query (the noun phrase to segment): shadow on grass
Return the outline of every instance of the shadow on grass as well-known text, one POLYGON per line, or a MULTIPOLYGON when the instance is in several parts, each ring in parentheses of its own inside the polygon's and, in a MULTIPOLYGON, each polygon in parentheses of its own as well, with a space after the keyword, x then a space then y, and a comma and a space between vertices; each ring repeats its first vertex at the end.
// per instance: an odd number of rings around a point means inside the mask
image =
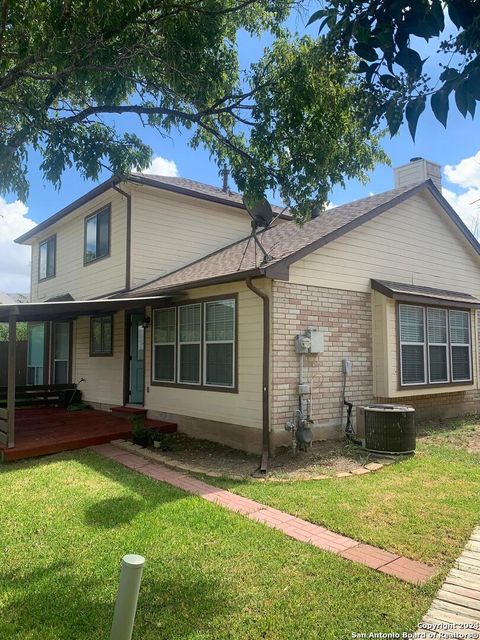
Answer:
POLYGON ((108 529, 118 527, 130 523, 139 513, 145 509, 145 504, 141 501, 135 498, 128 496, 109 498, 100 501, 88 507, 85 512, 85 524, 89 526, 108 529))
MULTIPOLYGON (((57 561, 18 576, 10 572, 0 572, 0 588, 4 605, 0 607, 0 639, 5 640, 17 640, 21 638, 67 640, 88 640, 108 638, 112 619, 119 574, 112 575, 111 566, 83 577, 73 563, 57 561)), ((187 638, 209 628, 213 617, 218 616, 220 612, 232 612, 231 596, 224 593, 217 581, 191 574, 188 560, 184 559, 180 564, 176 577, 168 575, 159 576, 159 567, 148 567, 142 584, 135 626, 136 637, 142 638, 148 628, 148 638, 187 638)))
POLYGON ((16 639, 20 637, 44 638, 87 638, 100 637, 94 630, 100 620, 106 621, 108 613, 113 610, 111 602, 102 602, 91 597, 96 581, 72 575, 72 563, 59 561, 46 565, 41 569, 35 569, 29 572, 22 572, 21 576, 0 572, 0 585, 6 605, 2 609, 0 617, 0 637, 4 640, 16 639))

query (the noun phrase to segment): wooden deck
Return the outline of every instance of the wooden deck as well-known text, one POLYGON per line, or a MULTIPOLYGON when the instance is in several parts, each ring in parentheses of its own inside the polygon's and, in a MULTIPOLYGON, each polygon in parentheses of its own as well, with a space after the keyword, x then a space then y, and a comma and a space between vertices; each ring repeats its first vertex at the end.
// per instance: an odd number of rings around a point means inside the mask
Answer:
POLYGON ((455 566, 450 572, 427 613, 420 624, 420 630, 413 638, 428 638, 437 640, 441 638, 480 638, 480 527, 477 527, 473 532, 471 537, 460 557, 456 561, 455 566))
POLYGON ((17 408, 15 423, 15 447, 8 449, 0 444, 0 454, 4 462, 26 458, 33 457, 110 442, 113 438, 131 438, 131 423, 126 419, 115 416, 108 412, 95 410, 75 411, 70 411, 60 408, 49 407, 41 408, 17 408))

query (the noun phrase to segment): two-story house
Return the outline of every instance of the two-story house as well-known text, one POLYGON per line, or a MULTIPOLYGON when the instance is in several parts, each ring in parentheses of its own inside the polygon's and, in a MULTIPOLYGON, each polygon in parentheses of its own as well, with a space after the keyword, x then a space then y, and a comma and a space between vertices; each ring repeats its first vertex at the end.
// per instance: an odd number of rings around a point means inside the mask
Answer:
MULTIPOLYGON (((479 397, 478 308, 480 304, 480 246, 441 194, 440 167, 419 158, 395 170, 395 189, 325 211, 301 227, 282 214, 271 228, 261 233, 261 242, 270 257, 268 262, 250 237, 251 220, 239 194, 187 180, 134 174, 127 182, 107 181, 16 240, 32 246, 31 304, 17 307, 18 317, 29 319, 29 380, 30 384, 79 382, 86 402, 102 409, 131 404, 144 407, 150 417, 174 420, 181 431, 255 452, 272 450, 290 440, 284 428, 298 404, 300 378, 309 384, 314 436, 322 438, 342 435, 344 395, 356 406, 382 400, 413 404, 420 415, 453 416, 475 411, 479 397), (302 374, 294 337, 313 327, 321 333, 322 350, 305 356, 302 374), (351 373, 344 375, 342 360, 351 362, 351 373)), ((12 310, 6 306, 1 320, 12 310)))

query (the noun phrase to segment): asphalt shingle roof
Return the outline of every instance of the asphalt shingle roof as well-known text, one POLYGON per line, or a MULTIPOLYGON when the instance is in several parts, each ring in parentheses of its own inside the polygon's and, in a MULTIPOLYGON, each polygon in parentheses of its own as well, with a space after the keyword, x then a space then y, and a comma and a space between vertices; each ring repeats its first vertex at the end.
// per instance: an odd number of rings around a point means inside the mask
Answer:
POLYGON ((372 287, 389 295, 389 297, 402 299, 400 298, 405 295, 411 295, 434 300, 451 301, 456 303, 460 303, 480 305, 480 301, 472 295, 467 293, 429 287, 425 286, 372 279, 372 287))

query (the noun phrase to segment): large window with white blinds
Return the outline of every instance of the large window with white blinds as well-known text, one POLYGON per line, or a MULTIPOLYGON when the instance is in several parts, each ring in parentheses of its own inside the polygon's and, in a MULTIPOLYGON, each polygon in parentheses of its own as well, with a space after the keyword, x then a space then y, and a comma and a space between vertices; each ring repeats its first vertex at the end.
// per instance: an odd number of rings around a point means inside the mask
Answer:
POLYGON ((402 386, 437 385, 450 383, 471 382, 472 378, 471 361, 471 340, 470 317, 469 311, 403 304, 399 304, 400 369, 402 386))
POLYGON ((154 311, 154 319, 152 347, 152 383, 214 389, 235 390, 236 382, 236 298, 222 298, 220 299, 197 301, 191 303, 154 311))

